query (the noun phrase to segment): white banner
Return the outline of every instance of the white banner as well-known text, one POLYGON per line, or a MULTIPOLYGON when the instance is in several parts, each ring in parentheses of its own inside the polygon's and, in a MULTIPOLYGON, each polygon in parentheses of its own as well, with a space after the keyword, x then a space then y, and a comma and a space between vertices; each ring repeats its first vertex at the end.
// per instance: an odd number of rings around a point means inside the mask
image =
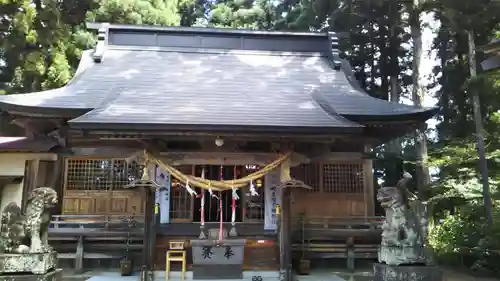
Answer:
POLYGON ((171 181, 171 177, 169 173, 163 171, 156 165, 155 179, 156 183, 160 184, 160 187, 156 194, 156 202, 159 206, 160 218, 160 223, 162 224, 170 222, 170 201, 171 181))
POLYGON ((277 226, 276 205, 281 203, 281 191, 277 187, 281 184, 280 177, 280 169, 276 169, 265 175, 264 180, 265 189, 264 194, 265 197, 264 204, 265 211, 264 216, 264 230, 276 230, 277 226))

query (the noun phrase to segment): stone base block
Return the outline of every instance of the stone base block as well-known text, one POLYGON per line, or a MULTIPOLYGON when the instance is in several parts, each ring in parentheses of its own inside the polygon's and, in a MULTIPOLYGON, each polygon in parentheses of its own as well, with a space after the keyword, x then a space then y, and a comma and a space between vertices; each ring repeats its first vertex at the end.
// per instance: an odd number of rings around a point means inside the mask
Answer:
POLYGON ((379 263, 374 263, 374 276, 373 281, 442 281, 442 271, 437 267, 432 266, 406 265, 393 266, 379 263))
POLYGON ((378 253, 378 261, 382 263, 390 264, 394 265, 415 264, 427 264, 427 260, 426 249, 422 246, 402 247, 380 246, 378 253))
POLYGON ((56 269, 43 274, 35 275, 37 274, 18 274, 0 275, 0 281, 62 281, 62 270, 60 269, 56 269))
POLYGON ((0 274, 25 273, 29 273, 37 275, 44 274, 56 268, 57 260, 57 252, 51 252, 49 253, 35 253, 13 254, 0 254, 0 274))
POLYGON ((193 275, 193 280, 198 280, 202 279, 209 280, 239 279, 243 279, 243 265, 230 264, 230 265, 192 265, 193 275))

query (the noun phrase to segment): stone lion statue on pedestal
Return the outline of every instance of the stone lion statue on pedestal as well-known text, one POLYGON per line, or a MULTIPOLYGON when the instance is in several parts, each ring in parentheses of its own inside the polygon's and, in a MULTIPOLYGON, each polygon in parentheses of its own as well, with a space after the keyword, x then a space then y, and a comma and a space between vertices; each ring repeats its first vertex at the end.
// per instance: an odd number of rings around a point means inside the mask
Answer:
POLYGON ((396 187, 383 187, 378 190, 377 195, 377 199, 385 210, 386 218, 382 226, 383 231, 381 245, 379 252, 379 262, 394 265, 427 264, 428 260, 426 256, 425 246, 428 230, 427 213, 427 209, 425 204, 418 200, 417 196, 407 190, 406 185, 412 178, 410 174, 405 172, 402 179, 397 183, 396 187))
POLYGON ((34 188, 28 197, 25 214, 22 214, 21 207, 16 203, 11 203, 6 206, 2 212, 1 217, 0 240, 0 253, 14 253, 18 254, 27 253, 47 253, 53 250, 48 244, 48 239, 47 235, 51 217, 50 209, 56 206, 58 201, 57 192, 53 189, 49 187, 34 188))

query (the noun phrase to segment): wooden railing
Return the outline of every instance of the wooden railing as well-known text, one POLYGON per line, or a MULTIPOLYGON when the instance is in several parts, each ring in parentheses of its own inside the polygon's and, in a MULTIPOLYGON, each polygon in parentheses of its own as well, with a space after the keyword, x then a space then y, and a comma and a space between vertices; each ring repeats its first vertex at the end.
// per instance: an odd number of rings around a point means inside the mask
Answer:
POLYGON ((349 269, 354 269, 356 259, 373 259, 377 257, 377 250, 379 246, 382 232, 381 227, 384 217, 351 217, 347 218, 325 217, 304 217, 302 218, 294 218, 292 223, 293 227, 293 250, 295 255, 306 258, 345 258, 349 269))
POLYGON ((53 217, 49 230, 49 243, 58 253, 58 259, 73 259, 75 263, 74 266, 77 271, 82 271, 85 259, 119 259, 127 255, 138 255, 143 248, 144 224, 144 216, 115 216, 107 215, 103 216, 93 215, 88 216, 82 215, 59 215, 53 217))

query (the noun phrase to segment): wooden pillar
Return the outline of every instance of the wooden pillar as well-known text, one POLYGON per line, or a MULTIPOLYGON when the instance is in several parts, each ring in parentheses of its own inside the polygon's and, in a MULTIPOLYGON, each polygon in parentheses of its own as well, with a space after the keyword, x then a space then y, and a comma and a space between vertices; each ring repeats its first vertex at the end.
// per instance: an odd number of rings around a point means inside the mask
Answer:
POLYGON ((364 190, 365 212, 365 216, 374 216, 375 210, 375 204, 373 176, 373 160, 369 159, 364 159, 363 167, 364 179, 364 190))
POLYGON ((143 246, 144 252, 143 276, 143 281, 153 281, 154 278, 152 274, 154 267, 154 253, 156 241, 156 224, 154 208, 155 208, 155 196, 154 189, 150 187, 144 187, 144 191, 146 196, 145 217, 145 221, 144 248, 143 246))
POLYGON ((39 161, 38 159, 34 159, 32 160, 27 160, 25 166, 25 172, 23 184, 22 203, 21 207, 24 211, 30 192, 37 186, 38 172, 39 161))
POLYGON ((65 179, 65 156, 68 155, 68 145, 69 141, 68 136, 68 130, 66 126, 59 129, 58 136, 59 147, 57 155, 57 159, 54 164, 53 170, 48 181, 48 186, 52 187, 57 192, 58 196, 58 209, 60 213, 62 213, 65 179))
MULTIPOLYGON (((291 261, 292 263, 291 256, 291 225, 291 205, 290 196, 291 192, 290 188, 285 188, 280 190, 281 194, 281 208, 279 240, 280 240, 280 279, 284 281, 291 281, 292 279, 291 268, 292 270, 291 261)), ((291 163, 290 160, 286 160, 280 167, 280 178, 281 182, 285 182, 291 179, 290 172, 291 163)))

